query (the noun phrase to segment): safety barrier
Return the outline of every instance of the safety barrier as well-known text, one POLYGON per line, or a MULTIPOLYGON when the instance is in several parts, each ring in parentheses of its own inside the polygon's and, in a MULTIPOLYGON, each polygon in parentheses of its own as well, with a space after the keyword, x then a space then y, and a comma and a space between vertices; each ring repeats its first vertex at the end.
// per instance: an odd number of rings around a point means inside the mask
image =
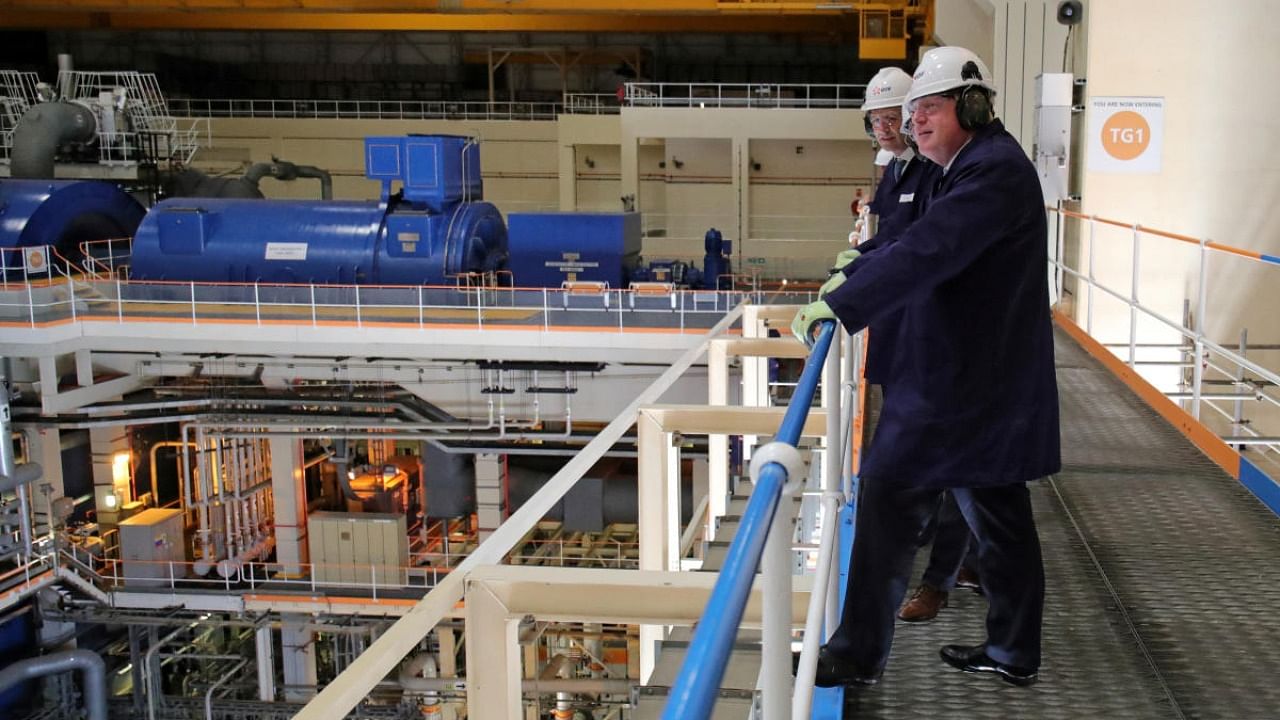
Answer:
POLYGON ((741 83, 626 83, 624 103, 629 106, 652 107, 721 108, 725 107, 826 109, 856 109, 861 107, 866 85, 849 84, 763 84, 741 83))
POLYGON ((704 612, 692 638, 684 662, 663 713, 664 720, 684 720, 710 717, 758 567, 764 562, 764 639, 762 676, 765 680, 763 703, 766 717, 776 716, 770 709, 786 705, 785 686, 771 681, 791 674, 774 662, 782 650, 789 663, 790 569, 785 557, 790 544, 782 545, 782 563, 772 551, 787 539, 775 517, 783 495, 797 479, 795 447, 817 391, 821 372, 836 332, 835 322, 825 321, 817 337, 773 443, 757 451, 752 470, 755 486, 704 612), (778 598, 777 585, 779 579, 786 583, 785 595, 778 598), (787 612, 780 612, 772 606, 784 601, 787 612), (781 649, 775 644, 779 637, 783 643, 781 649))
POLYGON ((54 248, 43 248, 46 257, 56 258, 35 271, 18 251, 0 253, 0 326, 34 328, 69 321, 169 321, 195 325, 212 324, 411 327, 474 327, 480 329, 587 329, 599 331, 703 332, 744 299, 759 299, 752 290, 714 291, 673 289, 669 294, 609 288, 586 294, 578 288, 521 288, 430 286, 403 286, 131 281, 109 275, 99 260, 91 262, 92 271, 84 272, 58 256, 54 248))
MULTIPOLYGON (((1238 451, 1249 446, 1254 463, 1267 467, 1274 478, 1280 465, 1280 370, 1266 366, 1259 356, 1274 358, 1275 338, 1250 343, 1246 328, 1241 328, 1235 347, 1209 336, 1214 321, 1234 321, 1211 315, 1210 270, 1229 260, 1242 261, 1262 269, 1280 264, 1279 257, 1182 234, 1050 207, 1058 215, 1057 256, 1052 262, 1060 288, 1067 287, 1060 311, 1073 315, 1075 323, 1136 374, 1140 374, 1199 425, 1215 430, 1222 443, 1238 451), (1196 272, 1195 294, 1188 293, 1181 281, 1166 289, 1163 295, 1145 285, 1143 258, 1152 255, 1152 244, 1159 242, 1156 254, 1165 264, 1182 261, 1196 272), (1104 301, 1122 303, 1127 309, 1127 338, 1119 340, 1114 329, 1100 329, 1096 308, 1104 301), (1169 389, 1169 378, 1157 379, 1158 370, 1177 370, 1177 390, 1169 389), (1127 240, 1129 247, 1119 246, 1128 256, 1128 267, 1115 262, 1117 244, 1127 240), (1168 307, 1182 306, 1182 318, 1170 318, 1168 307), (1190 249, 1194 256, 1177 257, 1179 247, 1190 249), (1252 417, 1245 410, 1250 403, 1260 408, 1252 417), (1068 254, 1068 235, 1079 238, 1068 254), (1114 279, 1128 274, 1127 288, 1114 279), (1068 306, 1083 302, 1084 308, 1071 311, 1068 306), (1077 223, 1076 233, 1067 232, 1070 223, 1077 223), (1112 260, 1100 264, 1099 255, 1106 255, 1112 260)), ((1236 266, 1230 266, 1231 274, 1239 274, 1236 266)))

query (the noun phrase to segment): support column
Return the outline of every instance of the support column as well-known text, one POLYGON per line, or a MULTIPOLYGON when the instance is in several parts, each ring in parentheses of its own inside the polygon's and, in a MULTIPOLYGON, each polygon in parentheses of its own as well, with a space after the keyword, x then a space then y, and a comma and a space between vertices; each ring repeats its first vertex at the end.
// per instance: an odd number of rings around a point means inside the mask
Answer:
POLYGON ((104 532, 118 525, 120 508, 123 504, 132 500, 128 474, 133 462, 127 456, 129 452, 127 438, 123 427, 92 427, 89 433, 95 508, 99 522, 104 532))
MULTIPOLYGON (((642 410, 637 419, 638 475, 638 514, 639 560, 641 570, 679 570, 678 562, 675 557, 679 541, 679 492, 671 490, 673 481, 670 434, 664 431, 658 420, 642 410), (671 507, 674 502, 674 522, 670 522, 671 507)), ((647 682, 655 666, 658 642, 665 638, 664 626, 660 625, 641 624, 640 629, 640 681, 647 682)), ((674 479, 678 484, 679 468, 678 462, 675 466, 674 479)))
MULTIPOLYGON (((42 478, 36 486, 36 495, 41 498, 40 502, 44 502, 44 495, 39 485, 47 484, 53 487, 49 498, 57 498, 65 495, 64 482, 64 472, 62 461, 61 433, 59 429, 50 427, 29 433, 28 437, 31 460, 40 463, 43 471, 42 478)), ((39 511, 46 512, 50 509, 42 505, 35 508, 39 511)))
POLYGON ((559 210, 566 212, 577 211, 576 182, 576 146, 569 144, 564 144, 559 147, 558 164, 559 190, 559 210))
MULTIPOLYGON (((717 524, 716 520, 726 513, 729 482, 729 455, 728 436, 723 434, 708 435, 708 510, 706 536, 708 541, 714 539, 717 524)), ((708 374, 708 404, 714 406, 728 406, 729 384, 728 355, 725 340, 719 339, 709 343, 707 360, 708 374)))
POLYGON ((475 458, 475 482, 478 529, 478 540, 483 543, 503 522, 502 457, 497 454, 478 454, 475 458))
POLYGON ((508 617, 506 606, 487 587, 469 582, 465 603, 465 636, 467 679, 468 717, 474 720, 510 720, 521 716, 521 683, 518 635, 519 619, 508 617))
POLYGON ((621 194, 624 198, 629 195, 635 198, 635 209, 639 211, 643 210, 642 199, 640 193, 640 178, 638 156, 638 139, 627 132, 625 120, 620 146, 620 180, 621 194))
POLYGON ((88 349, 75 350, 74 357, 77 380, 77 384, 84 388, 94 384, 94 377, 91 353, 88 349))
POLYGON ((305 487, 303 476, 303 455, 301 441, 288 438, 269 438, 277 561, 282 565, 282 572, 293 575, 302 574, 303 565, 309 562, 306 528, 307 521, 305 487))
POLYGON ((258 685, 258 700, 266 702, 271 702, 275 700, 276 688, 275 684, 273 634, 270 626, 264 626, 255 629, 255 643, 258 685))
POLYGON ((306 702, 316 695, 317 674, 313 632, 306 626, 310 619, 307 615, 282 615, 281 633, 282 659, 284 686, 284 701, 289 702, 306 702))
POLYGON ((735 240, 734 247, 739 258, 744 257, 746 250, 746 242, 750 235, 750 139, 746 137, 733 137, 732 142, 732 151, 733 165, 732 182, 738 198, 738 236, 735 240))

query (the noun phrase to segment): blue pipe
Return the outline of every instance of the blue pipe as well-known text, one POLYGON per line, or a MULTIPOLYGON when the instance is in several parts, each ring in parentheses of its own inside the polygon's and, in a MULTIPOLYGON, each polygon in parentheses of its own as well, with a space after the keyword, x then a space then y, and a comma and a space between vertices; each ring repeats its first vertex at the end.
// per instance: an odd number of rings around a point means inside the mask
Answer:
MULTIPOLYGON (((686 657, 663 712, 662 720, 686 720, 710 717, 775 512, 780 502, 781 490, 787 480, 784 468, 776 463, 768 463, 761 471, 725 560, 702 617, 695 630, 686 657)), ((774 440, 795 446, 798 441, 817 389, 824 362, 835 333, 835 321, 821 321, 819 333, 774 440)))

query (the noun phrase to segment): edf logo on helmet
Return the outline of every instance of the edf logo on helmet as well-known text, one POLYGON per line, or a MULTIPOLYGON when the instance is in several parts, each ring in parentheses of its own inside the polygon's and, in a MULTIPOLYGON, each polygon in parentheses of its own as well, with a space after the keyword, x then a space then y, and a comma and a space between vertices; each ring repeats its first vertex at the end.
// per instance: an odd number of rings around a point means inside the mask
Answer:
POLYGON ((1145 174, 1161 172, 1164 99, 1159 97, 1093 97, 1090 102, 1090 132, 1088 166, 1091 171, 1101 172, 1145 174))

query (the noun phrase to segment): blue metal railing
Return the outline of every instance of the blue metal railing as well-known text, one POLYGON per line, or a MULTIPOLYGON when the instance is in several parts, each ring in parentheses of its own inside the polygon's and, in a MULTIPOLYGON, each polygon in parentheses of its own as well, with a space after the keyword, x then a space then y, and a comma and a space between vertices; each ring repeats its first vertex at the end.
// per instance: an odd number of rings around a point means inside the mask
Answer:
MULTIPOLYGON (((706 607, 693 635, 686 657, 663 712, 663 720, 685 720, 705 718, 710 716, 766 542, 774 515, 780 503, 783 485, 788 481, 784 468, 776 463, 768 463, 761 471, 706 607)), ((836 327, 833 321, 824 321, 774 440, 794 446, 798 441, 816 393, 825 358, 830 348, 836 327)))

